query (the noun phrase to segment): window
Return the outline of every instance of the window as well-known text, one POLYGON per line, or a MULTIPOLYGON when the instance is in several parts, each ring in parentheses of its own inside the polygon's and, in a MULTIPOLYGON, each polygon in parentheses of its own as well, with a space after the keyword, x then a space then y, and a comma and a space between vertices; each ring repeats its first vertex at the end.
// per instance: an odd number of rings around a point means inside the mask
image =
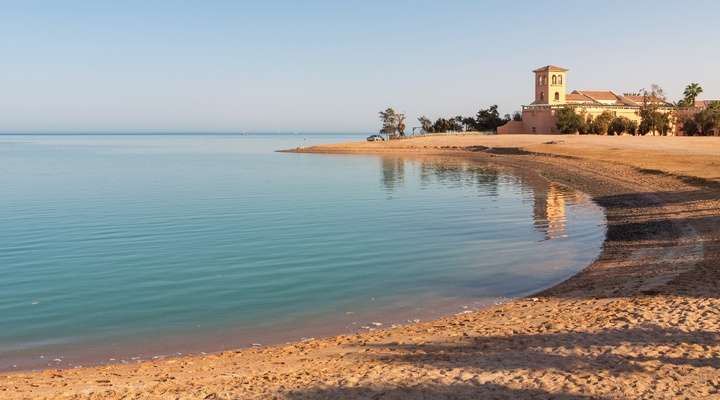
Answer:
POLYGON ((554 100, 557 101, 561 100, 560 99, 560 95, 559 92, 555 92, 554 96, 554 100))
POLYGON ((563 79, 562 75, 558 75, 558 84, 562 84, 563 83, 563 79))
POLYGON ((558 76, 554 75, 552 77, 552 84, 557 84, 557 77, 558 76))
POLYGON ((542 102, 544 99, 544 91, 543 93, 541 90, 540 95, 539 97, 542 102))

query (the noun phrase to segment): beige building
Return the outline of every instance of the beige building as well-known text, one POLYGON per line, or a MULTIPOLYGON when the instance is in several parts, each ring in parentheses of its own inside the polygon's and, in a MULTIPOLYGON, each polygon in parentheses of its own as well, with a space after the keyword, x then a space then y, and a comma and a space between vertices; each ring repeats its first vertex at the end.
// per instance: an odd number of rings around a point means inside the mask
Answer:
MULTIPOLYGON (((643 101, 643 96, 637 95, 621 95, 609 90, 577 90, 567 93, 567 69, 551 65, 534 70, 535 100, 530 104, 522 107, 522 121, 512 121, 498 128, 497 134, 519 134, 523 133, 550 134, 560 133, 556 126, 555 114, 558 109, 570 106, 575 107, 576 112, 581 113, 595 117, 605 111, 610 111, 616 116, 623 116, 640 123, 639 111, 643 101)), ((669 112, 673 110, 672 104, 656 99, 659 109, 669 112)))

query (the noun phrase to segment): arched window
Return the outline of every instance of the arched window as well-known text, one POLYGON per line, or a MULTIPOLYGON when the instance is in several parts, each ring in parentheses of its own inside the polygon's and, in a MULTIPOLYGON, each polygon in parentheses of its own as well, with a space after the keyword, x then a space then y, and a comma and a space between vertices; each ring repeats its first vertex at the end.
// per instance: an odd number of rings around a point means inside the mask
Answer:
POLYGON ((539 97, 541 101, 544 100, 544 92, 543 93, 541 90, 540 95, 539 97))
POLYGON ((563 83, 563 79, 562 75, 558 75, 558 84, 562 84, 563 83))
POLYGON ((555 92, 554 96, 554 100, 557 101, 561 100, 560 99, 560 95, 559 92, 555 92))
POLYGON ((552 75, 552 84, 557 84, 557 77, 556 75, 552 75))

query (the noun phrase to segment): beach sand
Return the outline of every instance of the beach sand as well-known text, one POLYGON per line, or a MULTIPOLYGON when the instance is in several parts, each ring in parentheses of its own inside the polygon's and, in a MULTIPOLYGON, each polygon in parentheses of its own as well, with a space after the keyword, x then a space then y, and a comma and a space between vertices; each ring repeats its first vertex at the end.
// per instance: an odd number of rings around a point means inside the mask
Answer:
POLYGON ((602 398, 720 398, 720 169, 720 138, 553 136, 438 136, 379 143, 353 143, 297 149, 302 152, 403 154, 415 156, 462 157, 509 168, 529 168, 549 179, 588 193, 607 211, 608 234, 600 258, 573 278, 539 294, 475 312, 373 332, 333 337, 274 347, 245 349, 201 356, 189 356, 130 364, 0 375, 0 399, 423 399, 548 398, 571 399, 602 398))

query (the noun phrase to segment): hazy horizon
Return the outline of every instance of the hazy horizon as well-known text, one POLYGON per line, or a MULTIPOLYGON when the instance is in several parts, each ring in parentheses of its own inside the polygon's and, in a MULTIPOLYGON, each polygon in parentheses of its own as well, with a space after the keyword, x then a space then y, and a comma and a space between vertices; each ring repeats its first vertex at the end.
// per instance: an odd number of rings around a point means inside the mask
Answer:
POLYGON ((720 30, 715 20, 720 11, 720 3, 699 1, 688 4, 655 1, 605 2, 602 8, 588 9, 584 3, 556 2, 549 5, 523 1, 509 7, 500 2, 485 4, 467 1, 386 3, 374 1, 343 3, 316 1, 298 3, 286 1, 246 3, 219 0, 211 3, 145 2, 31 1, 4 5, 4 21, 0 28, 0 49, 3 55, 0 133, 191 133, 198 132, 235 133, 367 133, 379 129, 378 111, 391 105, 408 116, 408 127, 417 126, 417 116, 474 115, 479 108, 498 104, 502 114, 511 113, 533 99, 533 69, 550 63, 569 68, 568 89, 636 91, 657 82, 673 101, 679 99, 686 84, 699 81, 705 92, 699 98, 720 99, 720 59, 712 39, 720 30))

